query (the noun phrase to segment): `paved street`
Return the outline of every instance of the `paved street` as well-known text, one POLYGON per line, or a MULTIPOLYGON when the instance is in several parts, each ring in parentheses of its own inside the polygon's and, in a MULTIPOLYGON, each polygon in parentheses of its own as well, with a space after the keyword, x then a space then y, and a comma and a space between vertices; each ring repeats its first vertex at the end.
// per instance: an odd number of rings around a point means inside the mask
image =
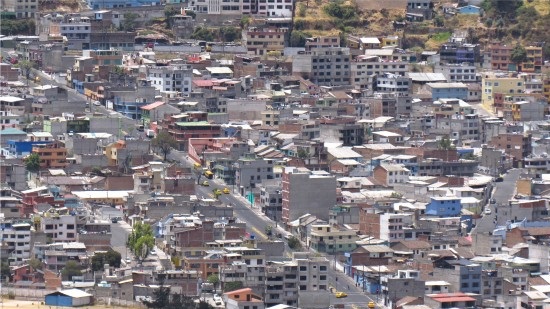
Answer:
POLYGON ((495 207, 499 207, 499 205, 507 205, 509 200, 514 196, 516 183, 522 171, 521 169, 512 169, 503 177, 503 181, 494 183, 495 187, 491 198, 496 200, 496 204, 489 204, 491 211, 491 215, 484 215, 481 219, 477 220, 477 226, 472 230, 472 234, 479 233, 485 233, 492 232, 495 227, 494 221, 496 216, 498 220, 498 225, 502 225, 509 219, 504 216, 498 216, 495 207))
MULTIPOLYGON (((120 128, 126 131, 130 131, 129 134, 135 136, 138 134, 135 128, 137 121, 124 116, 111 110, 108 110, 104 105, 97 106, 93 104, 89 101, 87 97, 79 93, 75 90, 66 86, 66 84, 64 81, 64 77, 57 75, 52 76, 41 71, 35 70, 33 69, 34 76, 40 76, 40 85, 54 85, 67 90, 69 102, 84 102, 88 101, 90 103, 88 107, 91 112, 101 113, 108 116, 112 117, 116 117, 120 118, 120 128)), ((37 85, 32 79, 29 83, 31 85, 37 85)))

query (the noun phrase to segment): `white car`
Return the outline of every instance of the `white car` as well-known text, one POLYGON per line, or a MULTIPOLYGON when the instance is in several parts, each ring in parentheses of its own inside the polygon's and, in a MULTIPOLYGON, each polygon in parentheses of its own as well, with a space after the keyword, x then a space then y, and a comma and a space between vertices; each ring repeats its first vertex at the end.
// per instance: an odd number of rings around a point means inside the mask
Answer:
POLYGON ((490 215, 492 212, 490 208, 485 208, 484 214, 486 215, 490 215))

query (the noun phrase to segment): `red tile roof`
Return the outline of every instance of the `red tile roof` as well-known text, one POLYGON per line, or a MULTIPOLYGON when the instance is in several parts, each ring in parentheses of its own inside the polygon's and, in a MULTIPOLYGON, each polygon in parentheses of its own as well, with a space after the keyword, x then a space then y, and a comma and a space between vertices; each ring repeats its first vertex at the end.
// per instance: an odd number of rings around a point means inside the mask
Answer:
POLYGON ((157 102, 155 102, 141 107, 141 109, 146 110, 151 110, 164 104, 166 103, 159 101, 157 102))
POLYGON ((212 87, 214 83, 213 82, 212 80, 193 80, 193 84, 198 87, 212 87))

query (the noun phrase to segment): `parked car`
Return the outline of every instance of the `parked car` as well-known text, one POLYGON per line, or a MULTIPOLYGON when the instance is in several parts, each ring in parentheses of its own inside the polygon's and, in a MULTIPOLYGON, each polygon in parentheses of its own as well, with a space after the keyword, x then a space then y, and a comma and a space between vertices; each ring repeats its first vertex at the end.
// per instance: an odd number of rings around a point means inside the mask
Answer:
POLYGON ((223 189, 223 193, 226 194, 230 194, 230 190, 226 187, 223 189))
POLYGON ((491 209, 487 207, 488 208, 485 208, 484 214, 486 215, 490 215, 492 213, 491 209))

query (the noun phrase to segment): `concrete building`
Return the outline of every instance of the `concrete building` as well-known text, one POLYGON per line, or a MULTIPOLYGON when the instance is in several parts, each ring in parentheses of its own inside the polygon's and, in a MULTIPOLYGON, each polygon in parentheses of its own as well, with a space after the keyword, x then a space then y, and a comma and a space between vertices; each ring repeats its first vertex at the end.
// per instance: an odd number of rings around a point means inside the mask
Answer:
POLYGON ((269 218, 277 222, 282 219, 282 192, 279 185, 259 184, 260 190, 260 204, 262 208, 262 212, 266 214, 269 218))
POLYGON ((385 73, 376 77, 376 84, 375 91, 380 92, 384 92, 395 93, 400 96, 409 96, 412 92, 412 82, 411 78, 400 75, 389 73, 385 73))
POLYGON ((191 65, 171 65, 167 66, 146 66, 147 75, 147 79, 151 82, 151 86, 161 92, 177 92, 181 95, 188 95, 192 90, 192 82, 193 72, 191 65))
POLYGON ((428 215, 442 217, 447 217, 460 216, 462 208, 461 202, 460 198, 452 197, 448 197, 432 196, 431 201, 426 207, 426 214, 428 215))
POLYGON ((472 65, 476 63, 480 63, 481 61, 480 44, 471 44, 455 42, 449 42, 441 45, 439 50, 440 58, 440 62, 444 64, 465 64, 472 65))
POLYGON ((397 301, 405 297, 416 297, 424 295, 425 291, 425 281, 420 278, 420 271, 416 270, 398 270, 397 274, 392 276, 385 276, 381 277, 381 292, 384 296, 384 304, 389 307, 392 308, 396 307, 397 301))
POLYGON ((311 51, 296 55, 293 59, 292 66, 292 72, 301 76, 320 86, 342 86, 350 84, 350 62, 351 60, 349 48, 321 48, 311 50, 311 51))
POLYGON ((511 105, 511 121, 517 122, 532 121, 540 121, 545 119, 545 111, 548 105, 548 104, 544 102, 534 101, 533 102, 527 101, 521 101, 519 102, 512 102, 511 105))
POLYGON ((242 158, 237 161, 236 174, 236 184, 239 189, 240 194, 244 196, 248 192, 249 192, 265 179, 275 179, 274 165, 275 161, 271 159, 249 158, 242 158))
POLYGON ((27 180, 27 173, 25 165, 20 163, 13 163, 9 161, 0 160, 0 183, 7 184, 11 188, 15 190, 20 191, 24 190, 28 187, 27 180))
POLYGON ((32 226, 30 222, 19 222, 15 221, 1 223, 2 228, 0 234, 3 240, 3 241, 10 253, 7 259, 10 265, 21 265, 27 260, 31 258, 31 228, 32 226))
POLYGON ((431 19, 433 15, 434 5, 433 0, 408 0, 406 10, 407 14, 407 18, 410 20, 421 21, 425 19, 431 19))
POLYGON ((40 168, 63 168, 68 165, 67 158, 67 149, 59 144, 57 143, 49 143, 51 144, 39 145, 35 145, 32 149, 32 153, 38 154, 40 161, 40 168))
POLYGON ((157 92, 156 88, 152 86, 150 81, 144 80, 140 80, 137 89, 111 90, 113 109, 123 115, 132 119, 141 119, 141 114, 142 110, 141 107, 149 104, 155 102, 155 97, 157 92))
POLYGON ((404 165, 398 164, 393 164, 383 163, 374 168, 374 178, 378 181, 385 185, 390 187, 394 185, 394 184, 403 183, 407 182, 409 180, 410 172, 404 165))
POLYGON ((24 2, 21 0, 3 0, 0 2, 0 6, 4 12, 14 13, 16 18, 18 19, 35 18, 36 13, 39 11, 39 0, 28 0, 24 2))
POLYGON ((454 290, 466 293, 473 293, 480 294, 482 290, 482 268, 480 264, 466 260, 449 261, 449 266, 445 268, 442 267, 434 268, 434 277, 439 278, 445 278, 452 285, 454 290))
POLYGON ((45 216, 41 218, 40 223, 40 227, 42 232, 49 238, 54 242, 72 242, 76 241, 77 229, 77 216, 67 215, 52 214, 51 216, 45 216))
POLYGON ((468 86, 463 83, 426 83, 427 90, 431 93, 433 101, 443 98, 467 100, 468 92, 468 86))
POLYGON ((495 104, 495 98, 497 94, 504 95, 511 95, 515 94, 522 93, 524 89, 524 80, 519 77, 512 77, 507 74, 492 74, 484 73, 482 77, 482 104, 487 108, 492 109, 495 104))
POLYGON ((225 309, 264 309, 265 307, 264 301, 260 296, 253 293, 252 289, 248 288, 244 288, 233 291, 224 293, 223 298, 225 305, 225 309))
POLYGON ((274 51, 282 54, 288 40, 289 30, 288 28, 265 28, 251 27, 244 33, 246 34, 243 38, 243 45, 245 45, 250 55, 266 55, 270 52, 274 51))
POLYGON ((359 224, 359 231, 361 234, 368 235, 376 239, 380 239, 390 241, 390 242, 412 238, 412 234, 404 228, 413 223, 412 214, 377 213, 372 209, 362 209, 360 213, 359 224))
POLYGON ((67 38, 68 43, 68 49, 73 50, 81 50, 90 48, 90 36, 92 32, 92 27, 91 22, 89 17, 82 16, 78 16, 78 15, 67 18, 63 22, 59 23, 59 30, 61 35, 67 38))
POLYGON ((441 73, 444 75, 448 82, 454 83, 456 82, 469 83, 473 83, 477 82, 477 70, 476 66, 468 63, 463 63, 459 64, 449 64, 436 66, 433 71, 436 73, 441 73))
POLYGON ((351 84, 358 89, 367 89, 372 90, 376 86, 375 79, 376 76, 382 76, 387 73, 400 76, 404 76, 409 70, 409 65, 408 60, 403 60, 398 54, 394 55, 394 50, 390 49, 383 49, 381 50, 374 50, 377 54, 369 55, 361 55, 357 57, 355 61, 351 62, 350 66, 351 76, 351 84))
POLYGON ((318 252, 328 253, 345 252, 353 251, 357 247, 356 243, 359 239, 356 232, 352 230, 338 228, 338 226, 333 226, 326 224, 320 225, 313 225, 312 224, 308 242, 309 246, 318 252))
POLYGON ((524 134, 504 133, 493 137, 488 144, 498 149, 504 150, 506 154, 512 156, 514 159, 514 166, 518 166, 523 159, 527 157, 532 153, 531 134, 524 134))
POLYGON ((328 173, 320 171, 311 171, 305 168, 285 167, 282 177, 282 194, 283 198, 282 211, 282 222, 288 223, 297 219, 304 214, 310 214, 327 221, 329 211, 336 203, 336 179, 328 173))

